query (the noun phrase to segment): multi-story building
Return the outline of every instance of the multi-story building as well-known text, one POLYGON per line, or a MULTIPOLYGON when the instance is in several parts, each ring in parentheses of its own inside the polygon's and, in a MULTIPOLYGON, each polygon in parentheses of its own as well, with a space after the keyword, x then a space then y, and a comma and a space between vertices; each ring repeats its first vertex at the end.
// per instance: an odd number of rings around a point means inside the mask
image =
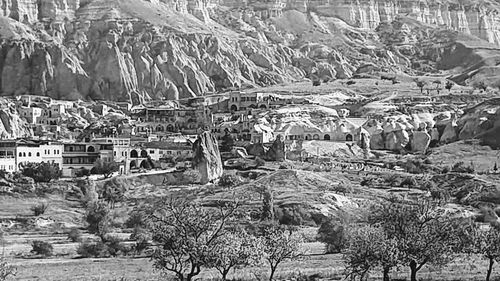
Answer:
POLYGON ((16 141, 12 140, 3 140, 1 141, 0 142, 0 170, 12 173, 13 172, 17 171, 16 156, 16 141))
POLYGON ((64 149, 62 155, 63 160, 62 171, 63 176, 68 177, 73 177, 78 170, 84 169, 91 170, 96 162, 100 157, 99 152, 99 145, 91 143, 64 143, 64 149))
POLYGON ((38 119, 42 116, 42 109, 38 107, 34 106, 30 107, 23 106, 19 106, 18 109, 19 114, 21 118, 23 118, 28 122, 26 123, 33 124, 31 125, 37 124, 38 119))
POLYGON ((22 169, 23 165, 29 163, 49 163, 57 165, 61 170, 63 161, 62 158, 63 145, 58 143, 42 142, 29 141, 21 140, 17 141, 16 150, 16 163, 18 169, 22 169))
POLYGON ((186 139, 182 142, 164 142, 166 141, 144 143, 142 147, 148 151, 149 157, 153 160, 158 161, 165 158, 180 158, 189 159, 193 157, 192 151, 192 147, 193 143, 186 139))
POLYGON ((142 122, 136 133, 164 135, 169 135, 180 132, 184 134, 196 134, 202 132, 200 131, 209 130, 213 125, 213 117, 210 109, 204 106, 190 107, 181 107, 177 104, 173 105, 171 104, 167 106, 158 106, 146 107, 134 115, 142 122))

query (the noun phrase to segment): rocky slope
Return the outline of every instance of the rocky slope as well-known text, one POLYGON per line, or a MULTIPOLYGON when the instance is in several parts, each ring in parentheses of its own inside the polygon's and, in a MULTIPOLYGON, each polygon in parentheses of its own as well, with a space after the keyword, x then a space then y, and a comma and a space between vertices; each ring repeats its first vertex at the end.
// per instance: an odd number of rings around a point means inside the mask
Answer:
POLYGON ((0 7, 0 37, 0 86, 2 95, 14 95, 26 93, 45 95, 60 99, 82 99, 128 101, 137 104, 150 99, 174 99, 190 97, 230 88, 263 86, 299 80, 306 78, 328 81, 332 79, 364 75, 368 66, 375 66, 375 73, 382 72, 426 73, 438 70, 454 70, 457 82, 464 83, 478 73, 488 75, 496 72, 496 60, 484 58, 500 54, 498 49, 496 3, 484 1, 476 5, 453 1, 420 1, 419 6, 412 1, 289 1, 283 10, 273 14, 270 6, 257 1, 253 10, 231 1, 165 0, 10 0, 0 7), (464 60, 453 61, 457 54, 466 56, 464 60))

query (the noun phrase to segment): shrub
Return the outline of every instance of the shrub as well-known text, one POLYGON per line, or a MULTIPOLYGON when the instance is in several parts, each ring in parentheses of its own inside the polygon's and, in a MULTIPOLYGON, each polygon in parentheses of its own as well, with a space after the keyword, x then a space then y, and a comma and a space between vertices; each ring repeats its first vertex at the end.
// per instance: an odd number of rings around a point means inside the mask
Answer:
POLYGON ((13 266, 9 264, 5 261, 4 257, 0 256, 0 281, 3 281, 8 280, 9 277, 13 277, 16 276, 17 272, 17 269, 13 266))
POLYGON ((32 250, 31 252, 36 254, 39 255, 46 256, 44 257, 52 256, 53 252, 53 246, 49 243, 44 241, 36 240, 32 242, 32 250))
POLYGON ((73 242, 81 242, 82 238, 82 235, 80 230, 76 228, 72 228, 68 234, 68 239, 73 242))
POLYGON ((146 224, 144 220, 145 216, 142 212, 135 210, 129 214, 129 216, 125 222, 125 227, 130 228, 144 227, 146 224))
POLYGON ((106 237, 106 241, 105 244, 107 247, 108 252, 111 256, 115 257, 119 255, 119 254, 126 255, 130 252, 131 249, 124 244, 121 239, 115 236, 108 236, 110 237, 106 237))
POLYGON ((462 161, 455 163, 452 168, 452 172, 463 173, 474 173, 475 171, 475 169, 473 164, 471 161, 471 164, 467 166, 466 167, 465 163, 462 161))
POLYGON ((36 182, 44 182, 48 183, 54 179, 58 179, 61 175, 61 171, 56 164, 44 163, 27 163, 23 168, 22 173, 24 176, 32 178, 36 182))
POLYGON ((338 218, 331 218, 323 222, 318 230, 318 241, 322 242, 326 244, 326 253, 339 253, 344 247, 346 243, 346 236, 347 228, 346 230, 347 219, 342 217, 338 218))
POLYGON ((219 185, 223 187, 232 187, 237 185, 241 183, 242 181, 240 177, 235 174, 237 173, 231 172, 224 172, 224 173, 220 179, 219 181, 219 185))
POLYGON ((45 203, 41 203, 31 207, 31 211, 33 212, 34 216, 39 216, 45 213, 49 206, 49 205, 45 203))
POLYGON ((196 170, 192 169, 190 169, 183 172, 182 177, 184 183, 191 184, 196 184, 201 182, 201 177, 200 173, 196 170))
POLYGON ((110 210, 108 204, 103 201, 95 201, 97 202, 92 202, 88 205, 86 214, 85 219, 88 224, 88 230, 90 233, 98 235, 102 238, 108 232, 110 220, 109 216, 110 214, 110 210))
POLYGON ((100 174, 104 176, 105 178, 109 178, 113 173, 118 171, 119 169, 119 164, 113 161, 105 161, 101 159, 98 159, 91 170, 92 175, 93 174, 100 174))
POLYGON ((78 177, 85 177, 90 176, 91 172, 89 169, 83 168, 81 169, 80 169, 75 172, 75 176, 78 177))
POLYGON ((308 224, 310 225, 313 224, 310 214, 300 205, 293 205, 291 206, 287 206, 275 208, 275 217, 281 224, 286 225, 296 225, 298 226, 308 224))
POLYGON ((96 258, 109 257, 109 253, 108 248, 102 241, 94 242, 88 241, 84 241, 86 242, 81 243, 78 248, 77 251, 78 255, 85 258, 95 257, 96 258))

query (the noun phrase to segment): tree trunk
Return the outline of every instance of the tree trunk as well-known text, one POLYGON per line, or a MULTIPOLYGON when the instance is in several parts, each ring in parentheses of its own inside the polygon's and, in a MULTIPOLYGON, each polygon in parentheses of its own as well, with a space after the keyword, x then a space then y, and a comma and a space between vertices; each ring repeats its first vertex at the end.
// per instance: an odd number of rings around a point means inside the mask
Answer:
POLYGON ((415 261, 411 261, 410 264, 411 275, 411 279, 409 280, 413 281, 417 281, 417 276, 416 278, 417 272, 417 265, 415 261))
POLYGON ((383 271, 383 281, 390 281, 389 272, 390 272, 390 268, 384 268, 383 271))
POLYGON ((271 271, 269 279, 269 281, 273 281, 274 276, 277 266, 276 267, 272 266, 271 267, 271 271))
POLYGON ((491 276, 492 270, 494 264, 494 260, 495 259, 491 258, 489 260, 489 265, 486 278, 486 281, 489 281, 491 276))
POLYGON ((227 276, 229 272, 229 270, 223 270, 222 275, 222 280, 225 281, 227 280, 227 276))

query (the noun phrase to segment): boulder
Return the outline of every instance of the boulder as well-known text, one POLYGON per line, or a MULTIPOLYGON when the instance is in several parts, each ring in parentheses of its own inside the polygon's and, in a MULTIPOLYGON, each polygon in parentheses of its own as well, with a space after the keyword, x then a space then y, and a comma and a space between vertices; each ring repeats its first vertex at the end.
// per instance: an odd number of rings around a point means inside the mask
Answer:
POLYGON ((458 138, 456 130, 457 126, 458 125, 454 122, 451 122, 447 124, 441 136, 440 141, 442 143, 450 143, 456 141, 458 138))
POLYGON ((417 153, 425 153, 427 150, 429 146, 431 141, 431 137, 427 132, 423 131, 417 131, 413 133, 413 138, 412 136, 411 144, 412 152, 417 153))
POLYGON ((266 159, 270 161, 276 161, 281 162, 285 160, 285 144, 283 140, 279 137, 274 141, 274 142, 266 154, 266 159))
POLYGON ((201 178, 201 183, 204 184, 218 180, 222 176, 223 172, 223 167, 221 159, 217 140, 215 136, 210 133, 211 132, 206 131, 199 135, 197 139, 193 145, 193 166, 200 172, 201 178))
POLYGON ((381 150, 385 149, 385 141, 383 133, 379 133, 371 135, 370 142, 370 149, 375 150, 381 150))
POLYGON ((260 143, 255 143, 257 144, 251 144, 247 146, 246 147, 247 152, 249 155, 261 157, 261 158, 265 157, 266 153, 265 147, 260 143))

